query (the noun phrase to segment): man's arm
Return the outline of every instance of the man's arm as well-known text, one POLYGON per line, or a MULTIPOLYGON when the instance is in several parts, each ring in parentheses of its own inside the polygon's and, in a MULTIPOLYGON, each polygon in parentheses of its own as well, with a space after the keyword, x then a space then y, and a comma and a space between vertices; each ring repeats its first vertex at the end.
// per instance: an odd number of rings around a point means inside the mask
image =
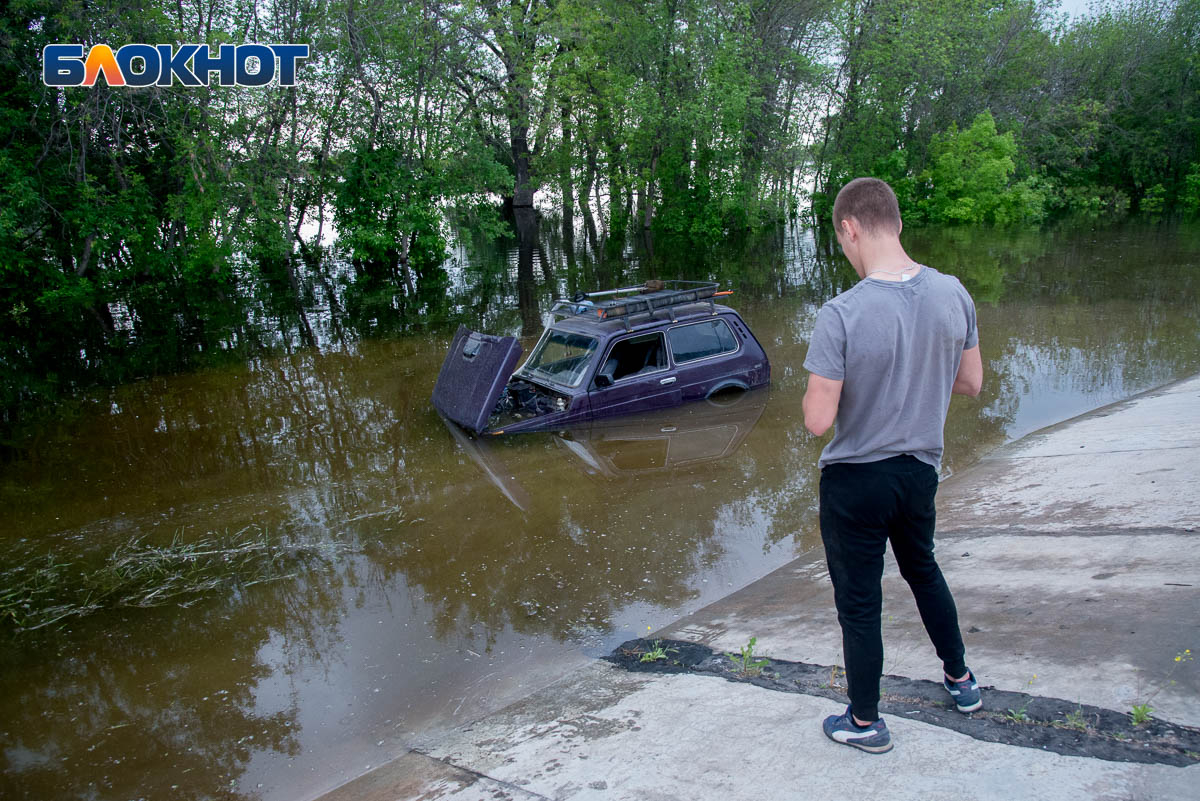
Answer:
POLYGON ((819 436, 825 433, 833 423, 837 414, 843 381, 829 379, 814 373, 810 373, 805 394, 802 403, 805 426, 812 434, 819 436))
POLYGON ((983 370, 979 346, 977 345, 969 349, 964 349, 960 366, 952 387, 952 393, 975 397, 981 392, 983 370))

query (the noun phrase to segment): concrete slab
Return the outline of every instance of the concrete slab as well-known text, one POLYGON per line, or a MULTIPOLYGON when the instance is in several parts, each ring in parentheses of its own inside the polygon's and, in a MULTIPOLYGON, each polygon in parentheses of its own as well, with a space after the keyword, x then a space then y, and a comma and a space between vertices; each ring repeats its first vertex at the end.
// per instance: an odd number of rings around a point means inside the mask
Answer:
POLYGON ((1197 482, 1200 477, 1200 377, 1192 377, 1044 429, 992 452, 939 490, 939 532, 1017 527, 1047 531, 1086 527, 1171 527, 1194 532, 1200 523, 1197 482))
MULTIPOLYGON (((773 692, 749 685, 687 675, 661 676, 651 680, 599 663, 493 717, 472 726, 431 749, 430 755, 454 764, 469 764, 499 781, 548 799, 632 799, 667 800, 795 798, 848 799, 879 796, 926 801, 973 799, 1153 799, 1190 797, 1200 777, 1200 766, 1185 768, 1105 762, 983 742, 919 722, 900 719, 888 720, 897 747, 886 755, 869 755, 829 742, 818 728, 822 717, 842 711, 842 705, 825 699, 773 692), (592 698, 592 703, 564 704, 563 698, 592 698)), ((487 794, 468 787, 445 798, 463 799, 488 798, 487 794)))

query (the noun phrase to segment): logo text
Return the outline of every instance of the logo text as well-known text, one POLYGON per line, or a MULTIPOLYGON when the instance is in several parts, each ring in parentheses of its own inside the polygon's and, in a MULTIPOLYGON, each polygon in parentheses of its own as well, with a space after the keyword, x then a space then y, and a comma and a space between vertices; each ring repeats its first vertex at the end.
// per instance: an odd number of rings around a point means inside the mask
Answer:
POLYGON ((257 87, 269 85, 277 76, 279 86, 296 86, 297 61, 309 58, 309 44, 262 44, 253 43, 239 45, 221 44, 214 55, 210 46, 197 44, 170 45, 126 44, 115 51, 106 44, 94 45, 85 57, 83 44, 49 44, 43 48, 43 81, 48 87, 93 87, 101 73, 108 85, 133 87, 170 86, 177 82, 185 86, 209 86, 211 73, 218 73, 217 85, 257 87))

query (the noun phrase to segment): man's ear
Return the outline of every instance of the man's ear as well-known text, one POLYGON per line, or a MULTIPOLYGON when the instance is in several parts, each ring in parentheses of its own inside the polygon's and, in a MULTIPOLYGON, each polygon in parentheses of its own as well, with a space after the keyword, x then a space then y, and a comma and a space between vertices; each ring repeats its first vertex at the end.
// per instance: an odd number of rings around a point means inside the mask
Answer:
POLYGON ((853 242, 858 233, 858 226, 857 221, 854 217, 847 216, 842 219, 841 224, 841 233, 853 242))

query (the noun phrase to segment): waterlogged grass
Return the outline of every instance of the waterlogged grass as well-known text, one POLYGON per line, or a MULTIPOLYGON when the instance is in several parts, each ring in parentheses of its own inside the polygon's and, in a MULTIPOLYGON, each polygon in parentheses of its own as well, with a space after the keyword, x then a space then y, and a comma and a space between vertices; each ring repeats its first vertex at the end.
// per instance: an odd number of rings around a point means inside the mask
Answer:
POLYGON ((154 545, 138 537, 118 547, 101 562, 64 561, 52 553, 0 572, 0 627, 20 632, 59 626, 73 619, 107 609, 162 606, 172 604, 185 607, 218 590, 231 590, 293 577, 301 566, 337 550, 333 544, 299 544, 284 542, 256 529, 245 529, 234 534, 216 535, 185 541, 178 534, 169 545, 154 545))

